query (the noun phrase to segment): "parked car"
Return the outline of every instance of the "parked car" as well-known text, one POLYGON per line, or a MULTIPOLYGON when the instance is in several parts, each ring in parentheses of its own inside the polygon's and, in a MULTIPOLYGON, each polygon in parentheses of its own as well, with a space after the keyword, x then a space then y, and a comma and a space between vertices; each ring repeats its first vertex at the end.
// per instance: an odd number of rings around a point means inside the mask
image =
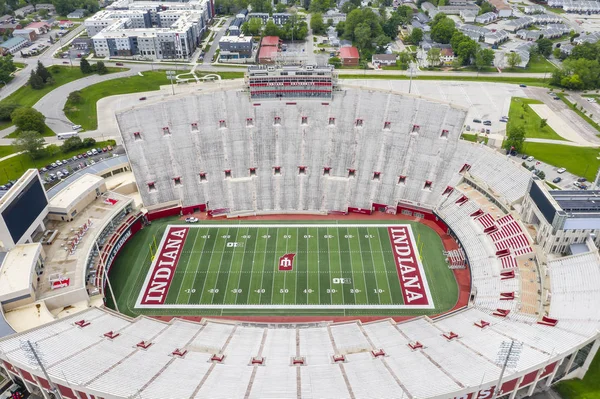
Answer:
POLYGON ((557 173, 561 174, 565 172, 566 172, 566 168, 559 168, 557 171, 557 173))
POLYGON ((528 155, 527 154, 523 154, 521 158, 523 159, 527 159, 528 157, 528 155))
POLYGON ((83 158, 83 154, 78 154, 77 157, 79 159, 83 158))
POLYGON ((103 147, 105 148, 102 148, 102 152, 107 152, 107 147, 103 147))
POLYGON ((474 118, 473 121, 473 123, 481 123, 481 120, 477 118, 474 118))
POLYGON ((577 182, 583 182, 587 181, 587 179, 583 177, 579 178, 578 177, 577 182))
POLYGON ((66 160, 62 160, 63 165, 64 164, 67 164, 69 162, 66 160))
POLYGON ((189 217, 185 219, 185 222, 188 223, 197 223, 198 221, 198 219, 194 217, 189 217))
POLYGON ((72 130, 77 131, 82 129, 82 126, 80 125, 73 125, 72 128, 72 130))
POLYGON ((81 155, 85 158, 89 157, 88 156, 88 153, 86 153, 88 152, 84 153, 81 155))
POLYGON ((89 150, 85 153, 89 156, 92 156, 93 154, 93 152, 89 150))
POLYGON ((148 98, 146 97, 140 97, 139 100, 142 101, 146 100, 148 98))
POLYGON ((72 157, 72 160, 75 161, 79 158, 75 155, 75 156, 72 157))
POLYGON ((62 175, 68 176, 69 174, 68 170, 66 169, 62 169, 62 171, 60 171, 64 174, 62 175))
POLYGON ((487 126, 491 126, 492 125, 491 121, 487 120, 485 121, 483 121, 483 125, 487 126))
POLYGON ((557 177, 553 179, 552 182, 554 183, 558 183, 562 181, 562 178, 561 177, 557 177))
POLYGON ((63 175, 61 171, 58 171, 56 174, 57 178, 60 178, 58 179, 62 178, 63 175))
POLYGON ((117 61, 116 66, 124 66, 124 64, 120 62, 118 62, 117 61))
POLYGON ((529 156, 526 160, 526 161, 531 162, 535 160, 536 159, 532 156, 529 156))
POLYGON ((520 87, 524 88, 528 86, 524 84, 520 84, 519 87, 520 87))
POLYGON ((112 151, 113 149, 114 148, 110 145, 107 146, 108 151, 112 151))
POLYGON ((57 167, 57 165, 54 161, 51 165, 51 169, 53 169, 57 167))
MULTIPOLYGON (((95 148, 91 150, 91 154, 93 155, 97 155, 98 153, 96 149, 95 148)), ((90 154, 90 151, 88 151, 88 154, 90 154)))
POLYGON ((595 103, 596 101, 596 99, 594 98, 587 98, 586 100, 591 103, 595 103))

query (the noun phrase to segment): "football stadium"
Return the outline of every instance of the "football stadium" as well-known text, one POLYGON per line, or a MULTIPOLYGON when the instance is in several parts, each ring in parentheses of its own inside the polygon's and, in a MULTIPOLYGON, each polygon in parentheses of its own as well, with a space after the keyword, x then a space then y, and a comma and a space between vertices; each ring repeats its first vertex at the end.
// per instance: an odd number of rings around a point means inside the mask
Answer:
POLYGON ((29 170, 0 200, 0 243, 4 252, 0 272, 0 364, 10 379, 45 398, 420 398, 511 399, 531 396, 564 379, 584 378, 600 345, 600 207, 596 191, 554 191, 504 153, 460 139, 468 109, 404 92, 340 83, 331 66, 250 67, 244 80, 193 85, 169 97, 154 97, 116 113, 118 129, 126 154, 105 159, 45 190, 35 169, 29 170))

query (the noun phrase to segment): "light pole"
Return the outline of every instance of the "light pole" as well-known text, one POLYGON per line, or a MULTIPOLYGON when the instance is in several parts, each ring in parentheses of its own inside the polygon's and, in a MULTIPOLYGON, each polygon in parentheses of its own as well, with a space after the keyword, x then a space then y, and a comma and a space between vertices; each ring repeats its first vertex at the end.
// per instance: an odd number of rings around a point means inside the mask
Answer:
POLYGON ((512 341, 503 341, 501 344, 497 354, 496 365, 502 365, 502 369, 493 394, 492 399, 496 399, 500 393, 503 375, 507 367, 512 369, 516 368, 523 347, 523 343, 512 341))
POLYGON ((410 95, 412 87, 412 82, 413 74, 415 71, 415 65, 412 61, 409 66, 410 79, 409 82, 409 88, 408 92, 410 95))
POLYGON ((36 349, 37 343, 26 340, 28 341, 21 341, 21 348, 32 363, 37 363, 44 375, 50 387, 49 391, 53 393, 58 399, 63 399, 61 394, 53 382, 51 382, 50 378, 46 370, 36 349))

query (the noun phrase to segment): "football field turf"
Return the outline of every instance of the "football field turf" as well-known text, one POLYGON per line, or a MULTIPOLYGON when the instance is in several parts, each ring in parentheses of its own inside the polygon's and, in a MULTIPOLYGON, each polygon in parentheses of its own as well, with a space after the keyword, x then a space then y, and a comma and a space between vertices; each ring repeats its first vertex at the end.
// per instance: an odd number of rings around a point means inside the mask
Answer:
POLYGON ((186 315, 276 315, 430 314, 448 310, 456 303, 458 289, 452 272, 445 263, 442 244, 438 235, 428 227, 415 222, 326 223, 230 223, 175 224, 155 222, 135 236, 117 259, 111 274, 118 300, 127 314, 186 315))

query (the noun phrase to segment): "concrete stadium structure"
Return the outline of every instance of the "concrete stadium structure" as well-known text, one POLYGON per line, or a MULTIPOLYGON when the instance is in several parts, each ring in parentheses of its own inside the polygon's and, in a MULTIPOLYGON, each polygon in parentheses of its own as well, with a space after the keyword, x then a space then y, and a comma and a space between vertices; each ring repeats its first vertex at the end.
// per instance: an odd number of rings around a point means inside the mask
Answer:
MULTIPOLYGON (((489 149, 459 140, 467 110, 450 105, 405 94, 347 86, 330 99, 252 100, 242 85, 237 89, 223 90, 216 88, 124 110, 117 118, 142 201, 147 209, 208 207, 226 209, 229 216, 271 213, 323 213, 353 209, 371 211, 383 205, 397 205, 403 215, 438 220, 460 243, 471 271, 472 287, 469 306, 433 320, 424 316, 400 323, 389 319, 368 323, 358 321, 279 324, 203 319, 199 324, 174 318, 168 323, 143 316, 133 319, 104 308, 90 307, 74 315, 63 314, 49 323, 0 340, 0 362, 8 375, 45 395, 57 389, 64 398, 191 398, 266 397, 289 398, 384 397, 485 399, 496 393, 510 399, 528 396, 562 378, 583 377, 599 347, 600 257, 591 239, 582 253, 556 259, 539 250, 532 227, 521 222, 519 212, 532 180, 531 174, 509 159, 489 149), (506 370, 499 384, 503 358, 497 361, 499 348, 512 341, 522 344, 518 361, 506 370), (42 355, 45 373, 23 346, 30 340, 42 355)), ((97 268, 95 284, 103 293, 105 284, 100 266, 109 268, 116 248, 138 213, 117 221, 106 236, 100 228, 91 229, 83 244, 87 249, 99 238, 111 245, 81 261, 97 268)))

